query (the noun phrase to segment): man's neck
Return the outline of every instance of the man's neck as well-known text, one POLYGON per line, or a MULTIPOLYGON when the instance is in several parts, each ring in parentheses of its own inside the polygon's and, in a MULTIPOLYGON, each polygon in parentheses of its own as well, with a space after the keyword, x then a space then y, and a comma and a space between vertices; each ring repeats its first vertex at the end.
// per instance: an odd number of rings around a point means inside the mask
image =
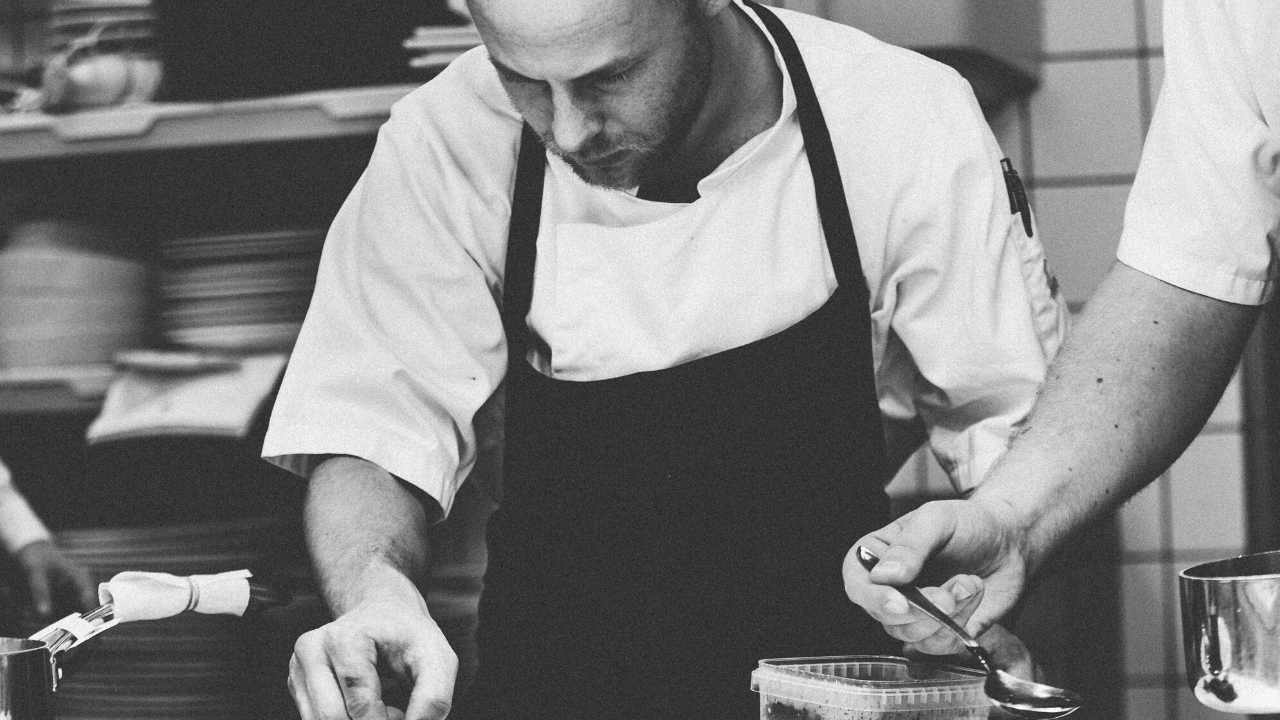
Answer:
POLYGON ((697 198, 696 184, 749 140, 773 125, 780 115, 782 75, 775 61, 772 45, 761 29, 735 4, 713 19, 709 32, 712 48, 711 77, 705 102, 681 144, 672 150, 668 162, 653 172, 641 185, 640 196, 648 199, 671 202, 687 202, 697 198))

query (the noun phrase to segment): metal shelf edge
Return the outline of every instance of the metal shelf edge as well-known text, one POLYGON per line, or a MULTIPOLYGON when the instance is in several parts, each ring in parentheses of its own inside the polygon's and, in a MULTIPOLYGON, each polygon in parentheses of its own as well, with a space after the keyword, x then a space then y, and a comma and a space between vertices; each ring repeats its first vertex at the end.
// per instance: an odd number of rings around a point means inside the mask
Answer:
POLYGON ((118 153, 367 135, 374 134, 389 115, 391 105, 417 85, 392 85, 309 92, 293 95, 209 103, 158 103, 79 112, 67 115, 13 115, 0 118, 0 162, 32 161, 98 154, 118 153))

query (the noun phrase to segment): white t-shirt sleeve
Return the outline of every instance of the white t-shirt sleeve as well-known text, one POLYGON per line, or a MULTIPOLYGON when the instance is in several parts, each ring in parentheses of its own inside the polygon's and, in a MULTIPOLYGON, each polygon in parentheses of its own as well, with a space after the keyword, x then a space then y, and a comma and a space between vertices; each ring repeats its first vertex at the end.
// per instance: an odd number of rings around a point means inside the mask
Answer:
POLYGON ((12 482, 11 474, 4 464, 0 462, 0 542, 8 553, 12 553, 33 542, 52 539, 50 533, 12 482))
POLYGON ((1006 448, 1017 425, 1026 417, 1064 334, 1067 320, 1065 307, 1052 289, 1041 244, 1024 232, 1021 216, 1013 214, 1000 163, 1002 154, 969 88, 957 75, 933 93, 930 111, 936 118, 918 140, 909 173, 896 200, 885 259, 882 312, 891 313, 881 376, 882 408, 892 417, 920 416, 927 424, 932 450, 960 493, 975 487, 1006 448))
POLYGON ((1275 235, 1280 218, 1280 129, 1269 125, 1261 98, 1280 89, 1280 61, 1273 40, 1280 36, 1280 3, 1268 0, 1164 0, 1165 78, 1127 210, 1117 259, 1138 270, 1185 289, 1225 301, 1253 305, 1265 303, 1273 291, 1275 274, 1268 237, 1275 235))
MULTIPOLYGON (((475 461, 474 414, 494 392, 506 369, 505 345, 498 306, 499 282, 488 259, 479 258, 474 236, 504 228, 509 206, 504 194, 478 191, 465 166, 472 160, 458 154, 459 145, 434 136, 440 128, 426 123, 412 105, 398 113, 381 129, 369 165, 335 218, 327 237, 312 302, 281 386, 264 443, 263 457, 297 474, 308 475, 317 454, 343 454, 364 458, 434 497, 447 514, 455 494, 475 461), (492 226, 477 227, 478 217, 492 221, 492 226)), ((480 127, 490 143, 474 143, 476 153, 486 153, 490 175, 506 149, 498 129, 480 127)), ((437 113, 439 122, 494 123, 473 113, 437 113)), ((505 236, 492 241, 504 246, 505 236)))

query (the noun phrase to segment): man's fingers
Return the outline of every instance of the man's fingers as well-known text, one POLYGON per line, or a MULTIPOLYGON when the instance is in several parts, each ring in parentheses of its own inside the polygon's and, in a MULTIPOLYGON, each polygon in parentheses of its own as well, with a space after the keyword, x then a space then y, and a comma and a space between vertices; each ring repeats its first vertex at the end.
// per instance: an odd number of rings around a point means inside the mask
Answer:
POLYGON ((309 699, 299 660, 295 651, 290 660, 287 683, 288 689, 298 711, 301 720, 316 720, 316 716, 309 699))
POLYGON ((441 637, 439 644, 426 644, 422 647, 433 647, 436 652, 408 659, 408 667, 413 680, 413 688, 404 716, 406 720, 444 720, 449 714, 454 693, 458 665, 456 654, 441 637))
MULTIPOLYGON (((983 596, 983 585, 981 579, 974 576, 957 576, 943 585, 941 592, 952 599, 953 609, 948 613, 957 624, 964 627, 980 604, 983 596)), ((934 623, 931 633, 910 641, 908 649, 931 655, 947 655, 959 653, 964 651, 963 645, 953 632, 939 623, 934 623)))
MULTIPOLYGON (((898 624, 885 624, 885 629, 890 636, 908 643, 916 643, 928 637, 941 628, 940 623, 927 614, 917 608, 912 607, 911 611, 898 624)), ((943 612, 950 614, 955 610, 955 601, 946 589, 934 587, 921 589, 922 594, 943 612)))
MULTIPOLYGON (((322 629, 303 634, 295 644, 294 655, 296 662, 296 673, 291 673, 291 677, 304 695, 307 704, 312 711, 314 720, 342 720, 348 717, 345 701, 334 672, 330 665, 322 629)), ((303 703, 299 703, 300 711, 303 703)))
POLYGON ((388 720, 388 711, 382 700, 382 686, 376 670, 376 649, 370 646, 361 647, 362 643, 356 642, 338 643, 331 640, 326 649, 333 674, 341 692, 347 715, 351 720, 388 720))
POLYGON ((1039 680, 1039 671, 1029 651, 1019 638, 999 624, 994 624, 979 639, 991 656, 996 666, 1018 677, 1030 680, 1039 680))

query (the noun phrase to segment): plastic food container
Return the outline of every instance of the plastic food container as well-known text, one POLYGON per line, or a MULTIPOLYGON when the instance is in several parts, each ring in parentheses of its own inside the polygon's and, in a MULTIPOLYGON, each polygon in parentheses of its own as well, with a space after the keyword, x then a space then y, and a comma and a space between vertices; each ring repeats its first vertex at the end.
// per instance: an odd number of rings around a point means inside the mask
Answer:
POLYGON ((777 659, 763 659, 752 673, 751 688, 760 695, 760 720, 870 720, 882 718, 890 720, 975 720, 988 718, 992 708, 983 691, 984 675, 978 671, 956 666, 913 663, 902 657, 866 655, 777 659))

